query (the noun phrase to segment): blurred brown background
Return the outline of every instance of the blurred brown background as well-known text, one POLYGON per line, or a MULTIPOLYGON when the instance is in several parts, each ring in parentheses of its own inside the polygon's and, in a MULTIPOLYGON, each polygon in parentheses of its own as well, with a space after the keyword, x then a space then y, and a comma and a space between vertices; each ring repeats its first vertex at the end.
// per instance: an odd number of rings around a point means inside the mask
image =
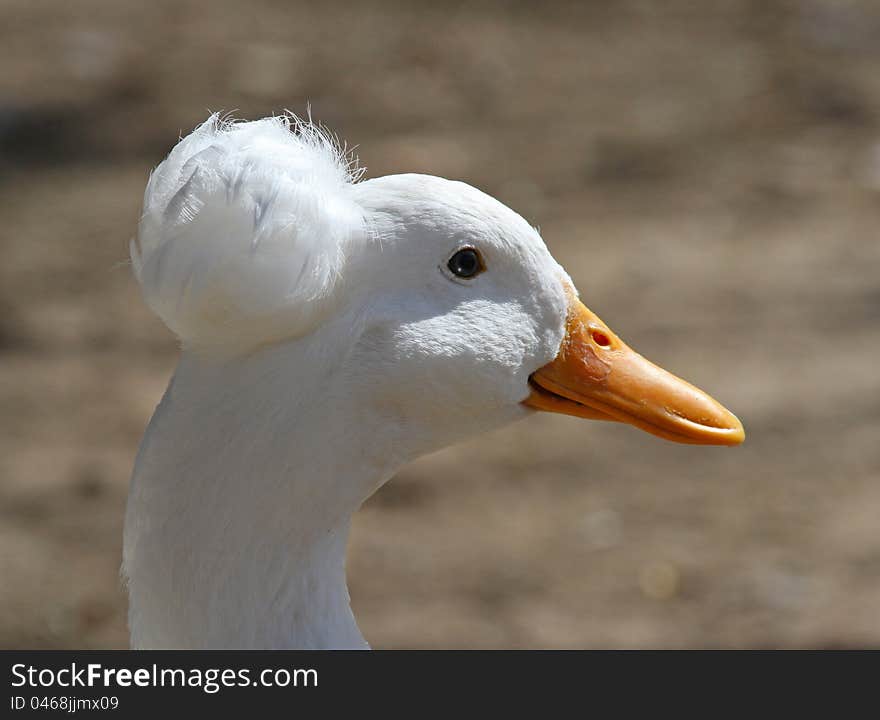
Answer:
POLYGON ((366 637, 377 647, 880 647, 880 243, 880 4, 867 0, 521 3, 166 2, 5 0, 0 12, 0 647, 125 647, 125 598, 119 583, 121 525, 128 477, 139 438, 175 364, 175 342, 142 305, 126 261, 146 177, 178 137, 217 109, 253 118, 286 108, 312 114, 355 145, 369 176, 415 170, 467 180, 510 204, 535 224, 576 281, 586 302, 642 353, 705 388, 745 420, 748 443, 734 450, 674 446, 628 428, 542 415, 412 465, 368 502, 356 520, 349 563, 352 602, 366 637))

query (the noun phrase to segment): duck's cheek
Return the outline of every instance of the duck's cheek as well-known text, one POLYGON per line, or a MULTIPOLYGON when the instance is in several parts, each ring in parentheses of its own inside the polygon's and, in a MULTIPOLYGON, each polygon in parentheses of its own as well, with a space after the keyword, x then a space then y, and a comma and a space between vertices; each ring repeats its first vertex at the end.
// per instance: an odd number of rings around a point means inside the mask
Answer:
POLYGON ((564 332, 564 322, 540 321, 536 309, 524 307, 517 301, 475 299, 466 304, 460 303, 453 311, 405 323, 376 323, 360 337, 352 364, 353 372, 359 376, 358 387, 369 394, 371 403, 380 408, 384 417, 394 417, 406 422, 425 422, 436 428, 449 426, 448 430, 469 433, 505 424, 529 413, 521 403, 527 395, 529 375, 555 357, 564 332))

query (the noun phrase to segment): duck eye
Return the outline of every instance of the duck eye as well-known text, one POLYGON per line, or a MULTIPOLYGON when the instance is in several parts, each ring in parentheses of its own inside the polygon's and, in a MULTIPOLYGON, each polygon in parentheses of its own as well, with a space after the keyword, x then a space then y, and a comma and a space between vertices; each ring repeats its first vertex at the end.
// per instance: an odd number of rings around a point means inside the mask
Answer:
POLYGON ((464 248, 456 252, 449 260, 447 264, 448 269, 455 275, 462 278, 470 278, 475 276, 485 269, 479 254, 474 248, 464 248))

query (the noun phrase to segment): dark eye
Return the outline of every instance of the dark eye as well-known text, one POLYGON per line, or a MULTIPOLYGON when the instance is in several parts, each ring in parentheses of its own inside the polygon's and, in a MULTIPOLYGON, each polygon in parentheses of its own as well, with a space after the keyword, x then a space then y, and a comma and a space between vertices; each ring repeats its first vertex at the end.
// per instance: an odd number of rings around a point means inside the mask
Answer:
POLYGON ((479 253, 474 248, 465 248, 456 252, 449 260, 447 264, 448 269, 455 275, 462 278, 471 278, 483 271, 484 267, 479 253))

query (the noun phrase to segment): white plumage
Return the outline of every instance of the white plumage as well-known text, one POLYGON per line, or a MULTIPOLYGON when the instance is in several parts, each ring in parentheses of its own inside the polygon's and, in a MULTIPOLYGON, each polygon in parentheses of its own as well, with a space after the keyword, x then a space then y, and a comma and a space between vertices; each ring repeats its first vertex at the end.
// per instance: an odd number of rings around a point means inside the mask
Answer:
POLYGON ((535 408, 590 418, 624 420, 668 439, 730 445, 743 440, 740 423, 710 398, 637 356, 580 303, 567 275, 549 253, 536 230, 502 203, 466 184, 424 175, 397 175, 364 181, 325 132, 289 116, 239 123, 212 117, 177 145, 149 179, 132 260, 147 303, 182 340, 181 360, 144 436, 132 476, 125 525, 123 568, 129 584, 131 644, 143 648, 366 648, 350 610, 344 565, 350 519, 361 503, 410 459, 526 416, 535 408))

